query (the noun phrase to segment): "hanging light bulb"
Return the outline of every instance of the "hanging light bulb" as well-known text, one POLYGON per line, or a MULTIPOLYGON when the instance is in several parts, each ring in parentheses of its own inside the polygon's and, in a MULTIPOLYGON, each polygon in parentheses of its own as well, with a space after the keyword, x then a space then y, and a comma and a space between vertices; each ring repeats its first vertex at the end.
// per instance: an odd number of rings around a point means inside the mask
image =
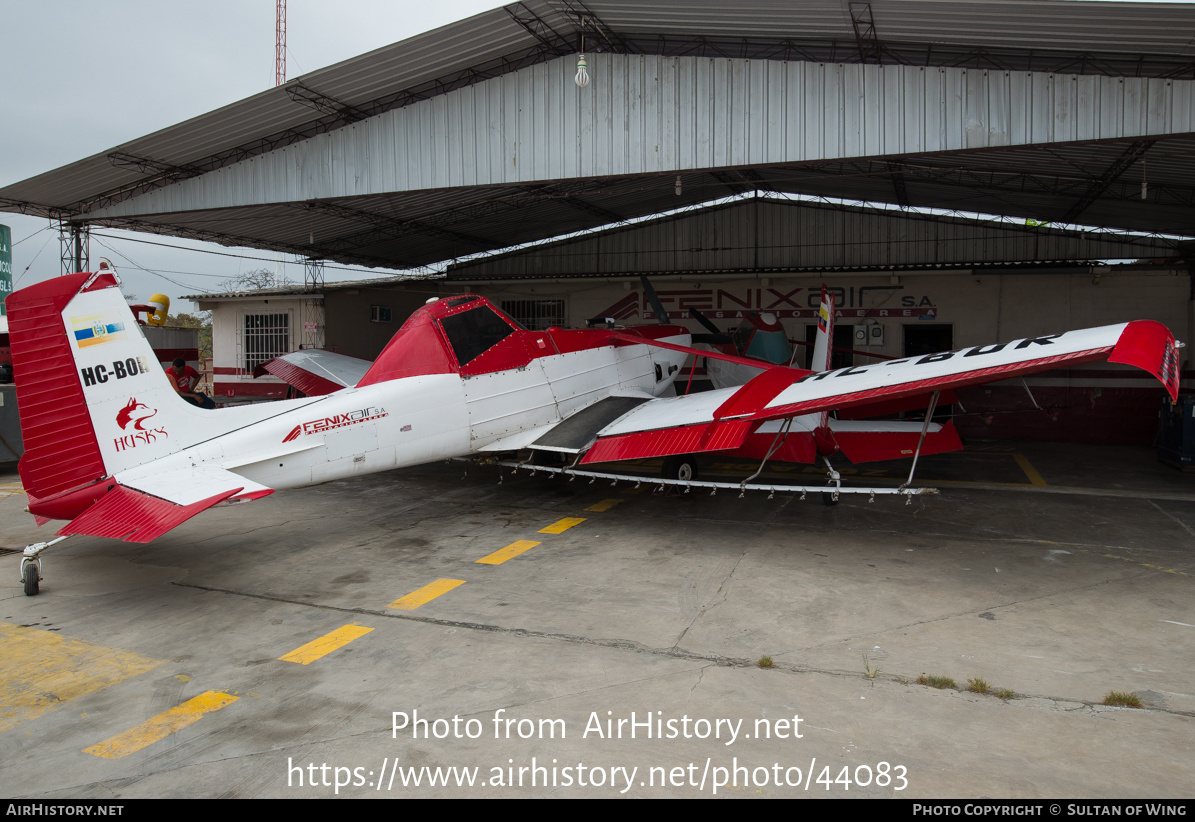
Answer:
POLYGON ((677 175, 674 189, 676 196, 680 196, 682 193, 682 180, 680 175, 677 175))
POLYGON ((1148 190, 1146 176, 1146 164, 1144 158, 1142 160, 1142 171, 1141 194, 1141 199, 1146 200, 1148 190))
POLYGON ((577 86, 583 88, 589 85, 590 80, 590 76, 588 72, 586 59, 583 53, 578 55, 577 64, 577 70, 574 79, 577 86))

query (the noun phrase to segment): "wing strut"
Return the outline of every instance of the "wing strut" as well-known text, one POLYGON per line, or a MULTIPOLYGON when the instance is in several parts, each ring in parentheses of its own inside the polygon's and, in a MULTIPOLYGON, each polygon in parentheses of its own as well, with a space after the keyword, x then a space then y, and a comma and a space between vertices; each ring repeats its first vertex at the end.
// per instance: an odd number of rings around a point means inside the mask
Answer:
POLYGON ((925 418, 917 447, 914 453, 912 464, 909 476, 905 483, 898 487, 902 490, 908 487, 912 482, 919 455, 927 433, 928 427, 930 423, 940 395, 940 391, 936 390, 932 392, 929 405, 927 409, 925 418))
POLYGON ((785 419, 784 423, 774 438, 760 465, 754 473, 743 481, 740 486, 740 498, 744 498, 747 484, 759 476, 762 472, 768 461, 773 455, 783 444, 786 439, 792 424, 794 418, 790 417, 785 419))

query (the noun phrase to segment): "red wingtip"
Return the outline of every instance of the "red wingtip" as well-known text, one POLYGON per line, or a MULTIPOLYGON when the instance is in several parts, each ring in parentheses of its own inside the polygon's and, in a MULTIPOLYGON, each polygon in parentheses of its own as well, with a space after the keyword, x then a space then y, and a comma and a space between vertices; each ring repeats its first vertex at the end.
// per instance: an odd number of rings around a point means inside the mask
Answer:
POLYGON ((1128 323, 1117 342, 1107 361, 1134 365, 1156 376, 1164 385, 1172 401, 1177 401, 1180 384, 1180 362, 1177 343, 1173 335, 1165 325, 1151 320, 1141 320, 1128 323))

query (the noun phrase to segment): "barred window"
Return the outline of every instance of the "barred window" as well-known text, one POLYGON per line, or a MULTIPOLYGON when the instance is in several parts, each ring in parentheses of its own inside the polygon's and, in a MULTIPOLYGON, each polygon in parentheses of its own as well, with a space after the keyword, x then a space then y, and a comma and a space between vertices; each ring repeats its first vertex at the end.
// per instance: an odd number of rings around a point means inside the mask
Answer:
POLYGON ((551 327, 563 327, 566 323, 565 301, 561 298, 553 300, 518 300, 502 301, 501 309, 526 329, 536 331, 545 330, 551 327))
POLYGON ((290 352, 290 312, 262 314, 245 314, 243 318, 242 344, 243 366, 245 371, 250 372, 258 365, 273 358, 290 352))

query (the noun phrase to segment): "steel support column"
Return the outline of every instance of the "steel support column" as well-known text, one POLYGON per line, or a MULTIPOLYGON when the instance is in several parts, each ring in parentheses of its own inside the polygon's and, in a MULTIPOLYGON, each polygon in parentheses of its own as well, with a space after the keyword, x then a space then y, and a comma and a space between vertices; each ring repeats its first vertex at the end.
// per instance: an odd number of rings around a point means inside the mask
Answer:
POLYGON ((64 275, 89 270, 89 226, 85 224, 76 224, 64 222, 59 222, 60 244, 60 274, 64 275))

